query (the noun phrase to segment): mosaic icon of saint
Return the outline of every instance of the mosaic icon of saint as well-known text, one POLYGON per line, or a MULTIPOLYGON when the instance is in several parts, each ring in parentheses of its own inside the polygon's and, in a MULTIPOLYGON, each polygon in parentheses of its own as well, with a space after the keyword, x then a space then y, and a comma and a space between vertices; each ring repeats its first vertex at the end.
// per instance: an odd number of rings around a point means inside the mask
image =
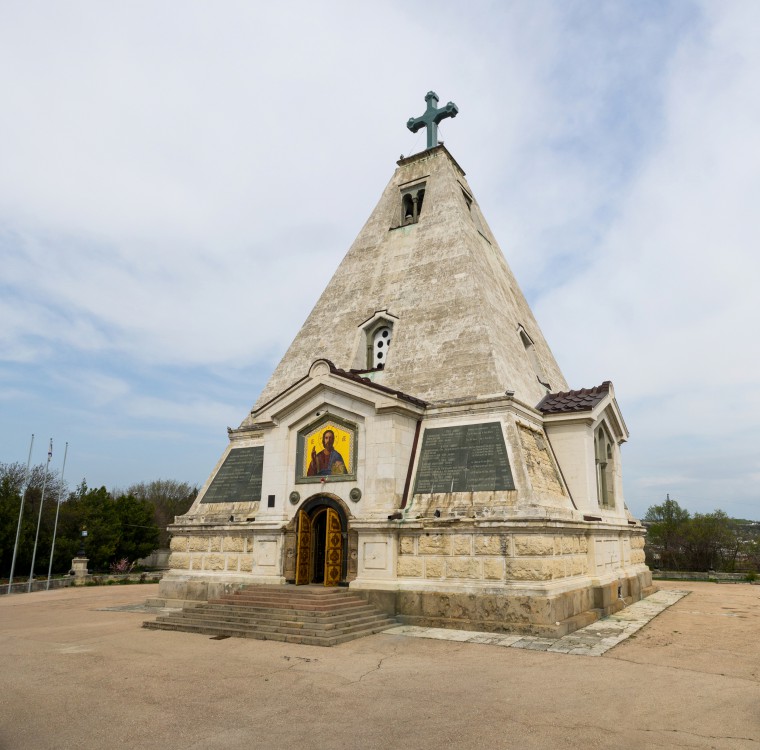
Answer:
POLYGON ((312 449, 311 457, 307 472, 307 476, 321 476, 347 474, 346 464, 340 453, 334 449, 335 436, 333 430, 327 429, 322 436, 323 450, 318 453, 314 447, 312 449))

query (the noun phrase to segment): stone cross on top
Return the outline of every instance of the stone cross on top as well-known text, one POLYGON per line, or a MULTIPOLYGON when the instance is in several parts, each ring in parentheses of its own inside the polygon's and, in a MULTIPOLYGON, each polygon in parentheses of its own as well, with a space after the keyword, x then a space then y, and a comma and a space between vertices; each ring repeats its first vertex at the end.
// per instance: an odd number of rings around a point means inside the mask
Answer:
POLYGON ((437 145, 437 127, 439 122, 448 117, 454 118, 459 112, 457 105, 452 102, 448 102, 443 108, 436 108, 439 99, 437 95, 434 91, 429 91, 425 97, 427 104, 426 112, 421 116, 416 118, 413 117, 408 120, 407 125, 408 129, 415 133, 423 127, 427 127, 427 148, 430 149, 437 145))

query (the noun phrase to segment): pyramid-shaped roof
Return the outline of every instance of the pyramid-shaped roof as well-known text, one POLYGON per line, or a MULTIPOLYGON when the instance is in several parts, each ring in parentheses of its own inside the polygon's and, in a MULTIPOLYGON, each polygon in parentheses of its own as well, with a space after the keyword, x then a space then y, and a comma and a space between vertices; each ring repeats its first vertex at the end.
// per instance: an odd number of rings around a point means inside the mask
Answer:
POLYGON ((375 382, 434 404, 512 392, 515 398, 534 406, 550 391, 568 390, 565 380, 514 277, 465 180, 464 172, 442 144, 400 161, 379 202, 257 400, 253 412, 308 373, 311 362, 324 357, 346 372, 367 370, 367 327, 384 319, 392 324, 392 339, 383 370, 368 374, 375 382), (414 195, 422 202, 417 221, 405 218, 411 200, 404 195, 414 195))

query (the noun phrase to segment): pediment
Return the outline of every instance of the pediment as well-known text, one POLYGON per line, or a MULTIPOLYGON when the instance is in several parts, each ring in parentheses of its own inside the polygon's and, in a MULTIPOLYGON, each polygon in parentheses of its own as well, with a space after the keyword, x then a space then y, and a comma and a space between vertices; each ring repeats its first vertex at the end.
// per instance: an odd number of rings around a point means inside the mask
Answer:
POLYGON ((323 403, 325 407, 349 400, 356 407, 365 405, 367 412, 373 412, 394 409, 418 416, 424 411, 426 404, 420 400, 372 382, 368 378, 337 369, 328 359, 318 359, 313 362, 306 376, 298 380, 246 418, 238 429, 245 430, 273 426, 289 419, 292 414, 302 410, 306 404, 323 403))

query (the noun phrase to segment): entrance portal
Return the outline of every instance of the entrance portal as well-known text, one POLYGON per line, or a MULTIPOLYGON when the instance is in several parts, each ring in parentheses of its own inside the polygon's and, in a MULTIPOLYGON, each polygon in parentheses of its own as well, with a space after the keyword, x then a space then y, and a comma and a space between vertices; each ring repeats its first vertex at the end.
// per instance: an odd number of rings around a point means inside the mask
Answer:
POLYGON ((295 584, 321 583, 326 586, 338 586, 343 576, 343 542, 344 536, 340 514, 333 508, 326 505, 318 505, 309 512, 300 509, 298 516, 296 573, 295 584))

